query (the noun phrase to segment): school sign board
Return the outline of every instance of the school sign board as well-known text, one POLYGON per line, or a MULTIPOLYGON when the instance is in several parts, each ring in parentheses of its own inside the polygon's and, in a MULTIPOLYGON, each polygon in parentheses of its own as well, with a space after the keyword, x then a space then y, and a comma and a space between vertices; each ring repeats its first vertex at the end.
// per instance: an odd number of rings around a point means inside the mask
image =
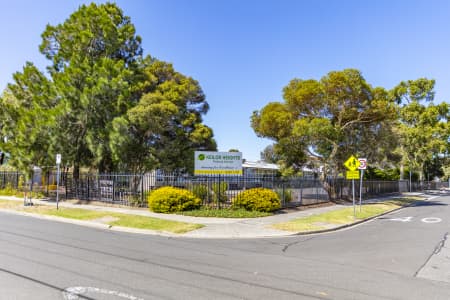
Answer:
POLYGON ((222 152, 200 151, 195 151, 195 166, 194 175, 243 175, 242 166, 242 152, 222 152))

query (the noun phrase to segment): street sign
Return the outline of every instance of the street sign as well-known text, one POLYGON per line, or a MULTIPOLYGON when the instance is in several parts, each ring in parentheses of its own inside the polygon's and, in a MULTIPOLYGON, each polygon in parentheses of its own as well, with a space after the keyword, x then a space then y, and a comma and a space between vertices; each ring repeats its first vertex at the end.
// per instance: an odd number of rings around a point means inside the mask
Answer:
POLYGON ((359 169, 358 168, 360 164, 357 158, 353 155, 351 157, 344 162, 344 165, 347 169, 351 171, 355 171, 359 169))
POLYGON ((357 169, 356 171, 347 171, 346 174, 346 179, 350 180, 351 179, 360 179, 360 173, 357 169))
POLYGON ((61 164, 61 154, 56 154, 56 163, 57 165, 61 164))
POLYGON ((365 158, 359 158, 358 157, 359 165, 358 169, 363 170, 367 169, 367 159, 365 158))

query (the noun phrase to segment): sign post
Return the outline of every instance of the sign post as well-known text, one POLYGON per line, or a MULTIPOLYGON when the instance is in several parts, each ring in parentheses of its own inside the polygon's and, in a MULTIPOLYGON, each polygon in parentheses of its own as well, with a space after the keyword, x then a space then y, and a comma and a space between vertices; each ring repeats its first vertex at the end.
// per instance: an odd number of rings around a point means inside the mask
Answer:
POLYGON ((57 211, 59 208, 59 187, 60 173, 61 155, 62 154, 57 154, 56 156, 57 174, 57 181, 56 198, 56 203, 57 211))
POLYGON ((352 154, 349 159, 348 159, 344 162, 344 166, 347 168, 346 177, 349 181, 350 178, 352 181, 352 192, 353 202, 354 218, 356 218, 355 197, 355 190, 354 181, 355 179, 359 179, 359 173, 358 168, 360 164, 356 157, 352 154))
MULTIPOLYGON (((217 202, 217 208, 220 208, 222 194, 227 189, 222 180, 227 180, 228 176, 243 175, 242 164, 242 152, 223 152, 201 151, 195 151, 194 163, 195 163, 194 175, 214 176, 218 176, 218 191, 216 192, 217 202)), ((209 177, 208 179, 208 185, 209 183, 209 177)))
POLYGON ((359 205, 360 207, 360 211, 361 213, 362 201, 362 197, 363 183, 364 171, 367 167, 367 159, 365 158, 358 158, 359 164, 359 165, 358 169, 361 170, 360 185, 360 201, 359 205))

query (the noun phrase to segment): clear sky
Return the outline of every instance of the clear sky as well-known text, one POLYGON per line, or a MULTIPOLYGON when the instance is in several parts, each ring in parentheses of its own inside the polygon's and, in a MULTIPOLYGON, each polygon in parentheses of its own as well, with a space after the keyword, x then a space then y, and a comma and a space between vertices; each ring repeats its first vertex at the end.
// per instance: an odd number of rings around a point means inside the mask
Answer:
MULTIPOLYGON (((116 2, 131 19, 143 41, 144 53, 174 64, 176 70, 199 81, 205 93, 211 108, 204 120, 207 125, 213 128, 220 152, 235 148, 243 152, 243 157, 249 160, 257 160, 262 149, 272 141, 257 137, 250 126, 250 116, 254 110, 260 109, 270 101, 282 101, 282 90, 292 78, 319 79, 329 71, 350 68, 360 69, 370 85, 391 88, 403 80, 425 77, 436 79, 436 102, 450 101, 450 1, 379 0, 375 1, 291 0, 130 0, 116 2)), ((42 71, 49 64, 39 52, 40 36, 48 23, 55 25, 62 22, 82 4, 91 1, 61 0, 18 0, 12 1, 0 0, 0 34, 2 43, 0 49, 0 86, 2 90, 11 79, 12 72, 20 71, 26 61, 33 61, 42 71)))

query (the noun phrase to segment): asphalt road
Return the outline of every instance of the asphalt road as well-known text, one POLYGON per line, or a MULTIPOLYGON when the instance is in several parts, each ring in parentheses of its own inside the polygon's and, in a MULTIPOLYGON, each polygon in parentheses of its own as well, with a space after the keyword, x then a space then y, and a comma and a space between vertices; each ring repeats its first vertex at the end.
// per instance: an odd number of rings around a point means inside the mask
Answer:
POLYGON ((0 299, 245 299, 450 299, 450 266, 448 262, 450 255, 447 235, 450 230, 450 197, 442 197, 400 211, 347 230, 320 235, 265 239, 212 240, 173 238, 114 232, 4 213, 0 213, 0 299))

